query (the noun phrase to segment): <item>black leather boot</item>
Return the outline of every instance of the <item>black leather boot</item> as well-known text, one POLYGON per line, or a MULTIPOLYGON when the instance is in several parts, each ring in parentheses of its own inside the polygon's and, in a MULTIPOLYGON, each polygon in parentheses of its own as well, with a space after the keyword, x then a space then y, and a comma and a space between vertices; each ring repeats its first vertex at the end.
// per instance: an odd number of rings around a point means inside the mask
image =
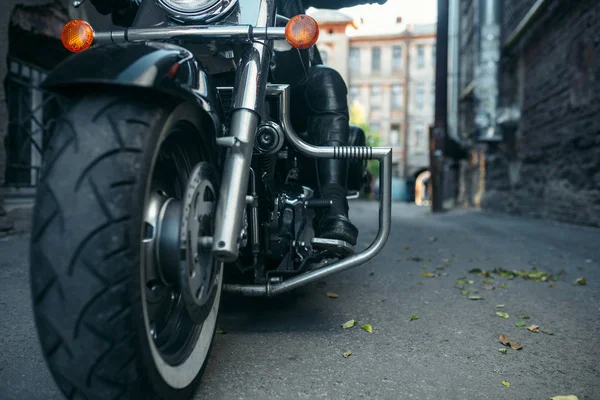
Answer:
MULTIPOLYGON (((346 198, 347 192, 346 184, 348 167, 348 160, 319 159, 317 162, 319 185, 319 191, 321 198, 331 200, 332 204, 330 208, 319 212, 316 219, 315 228, 317 237, 342 240, 352 245, 356 245, 358 234, 358 230, 350 221, 348 217, 348 203, 346 198)), ((340 145, 336 143, 328 144, 326 143, 322 145, 340 145)))
MULTIPOLYGON (((311 67, 306 80, 304 93, 305 103, 309 110, 309 114, 307 122, 307 131, 312 142, 321 146, 343 146, 348 145, 349 137, 349 115, 347 101, 347 89, 344 81, 337 71, 320 65, 311 67)), ((350 221, 348 217, 347 186, 348 160, 318 159, 317 164, 318 192, 321 198, 331 200, 333 204, 330 208, 318 211, 314 226, 317 237, 342 240, 353 245, 357 243, 358 230, 350 221)))

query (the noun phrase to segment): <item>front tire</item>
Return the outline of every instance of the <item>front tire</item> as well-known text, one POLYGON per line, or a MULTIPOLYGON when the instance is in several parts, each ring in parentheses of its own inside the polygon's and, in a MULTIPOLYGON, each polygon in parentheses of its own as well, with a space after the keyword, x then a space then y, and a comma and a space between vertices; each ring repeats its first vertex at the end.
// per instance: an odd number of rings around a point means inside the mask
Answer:
POLYGON ((148 280, 147 269, 149 253, 144 246, 156 231, 146 219, 151 191, 178 201, 183 199, 187 181, 194 166, 202 161, 214 165, 214 141, 211 135, 202 135, 204 125, 197 110, 188 104, 166 106, 135 95, 115 96, 98 95, 82 98, 60 121, 45 156, 42 178, 37 191, 31 238, 31 282, 34 314, 43 352, 52 374, 61 391, 70 399, 189 399, 198 385, 207 361, 214 335, 222 285, 222 265, 216 266, 218 285, 208 316, 201 325, 191 320, 175 284, 164 279, 148 280))

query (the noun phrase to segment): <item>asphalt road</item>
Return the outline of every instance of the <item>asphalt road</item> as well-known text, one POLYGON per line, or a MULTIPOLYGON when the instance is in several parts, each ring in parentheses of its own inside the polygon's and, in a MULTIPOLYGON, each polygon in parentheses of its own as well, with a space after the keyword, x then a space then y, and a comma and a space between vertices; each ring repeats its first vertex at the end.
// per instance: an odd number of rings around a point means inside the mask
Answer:
MULTIPOLYGON (((556 395, 575 394, 581 399, 600 399, 600 230, 473 211, 456 211, 434 217, 425 209, 398 204, 394 205, 392 234, 385 250, 368 264, 277 299, 226 298, 220 325, 228 333, 218 336, 198 399, 512 399, 547 399, 556 395), (555 285, 522 278, 494 280, 494 290, 483 289, 483 278, 467 272, 472 268, 532 269, 533 264, 539 270, 561 277, 555 285), (478 290, 485 300, 469 301, 455 282, 463 276, 476 281, 461 290, 478 290), (518 313, 529 315, 528 322, 554 334, 531 333, 524 327, 515 327, 518 313), (500 353, 500 332, 521 343, 524 348, 500 353), (351 319, 373 325, 373 334, 359 328, 343 329, 339 325, 351 319), (583 276, 588 285, 576 286, 572 282, 583 276), (336 300, 326 297, 326 291, 340 295, 336 300), (508 320, 497 316, 496 311, 509 313, 508 320), (349 349, 353 354, 347 359, 341 355, 349 349), (436 273, 437 277, 423 277, 426 272, 436 273), (421 316, 419 320, 409 321, 411 315, 421 316), (502 380, 510 382, 510 387, 503 386, 502 380)), ((46 369, 39 348, 32 319, 28 287, 27 236, 0 240, 0 399, 61 399, 46 369)), ((374 203, 353 202, 350 217, 360 226, 365 247, 376 232, 377 211, 374 203)))

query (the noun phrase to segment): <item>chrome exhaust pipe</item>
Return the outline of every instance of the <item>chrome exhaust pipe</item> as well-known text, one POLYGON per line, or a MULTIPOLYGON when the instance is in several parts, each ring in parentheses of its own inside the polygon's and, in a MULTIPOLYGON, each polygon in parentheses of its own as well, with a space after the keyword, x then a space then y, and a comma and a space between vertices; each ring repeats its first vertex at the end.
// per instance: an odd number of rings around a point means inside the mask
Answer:
POLYGON ((366 250, 354 255, 313 271, 301 274, 281 282, 273 283, 269 282, 265 285, 246 285, 228 284, 223 286, 223 290, 248 296, 265 296, 272 297, 360 265, 375 257, 385 247, 391 228, 391 198, 392 168, 392 148, 375 148, 363 146, 314 146, 303 141, 294 131, 289 118, 289 85, 267 85, 267 95, 278 95, 280 99, 279 103, 282 126, 287 139, 304 155, 315 158, 354 159, 377 159, 380 165, 379 229, 376 238, 366 250))

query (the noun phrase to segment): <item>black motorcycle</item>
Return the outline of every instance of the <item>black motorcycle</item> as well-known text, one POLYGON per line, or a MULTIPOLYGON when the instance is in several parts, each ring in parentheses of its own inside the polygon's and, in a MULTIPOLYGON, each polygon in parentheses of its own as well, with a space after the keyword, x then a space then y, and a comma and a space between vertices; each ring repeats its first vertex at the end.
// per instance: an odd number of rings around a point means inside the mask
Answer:
POLYGON ((315 20, 303 14, 289 19, 276 14, 274 0, 142 0, 134 27, 97 33, 84 21, 69 21, 63 32, 63 44, 75 53, 48 75, 44 88, 73 99, 74 104, 57 125, 44 158, 43 175, 38 187, 31 239, 31 281, 35 319, 44 354, 58 387, 70 399, 189 399, 198 384, 207 361, 215 330, 222 290, 252 296, 274 296, 366 262, 381 250, 389 236, 391 205, 391 149, 366 147, 364 133, 355 127, 351 129, 352 146, 324 147, 307 144, 303 133, 294 132, 289 118, 289 86, 268 83, 274 41, 286 40, 297 49, 311 47, 319 37, 315 20), (371 246, 358 254, 346 241, 316 238, 311 224, 317 210, 331 204, 313 195, 315 158, 350 159, 349 197, 361 191, 367 159, 380 161, 379 231, 371 246))

